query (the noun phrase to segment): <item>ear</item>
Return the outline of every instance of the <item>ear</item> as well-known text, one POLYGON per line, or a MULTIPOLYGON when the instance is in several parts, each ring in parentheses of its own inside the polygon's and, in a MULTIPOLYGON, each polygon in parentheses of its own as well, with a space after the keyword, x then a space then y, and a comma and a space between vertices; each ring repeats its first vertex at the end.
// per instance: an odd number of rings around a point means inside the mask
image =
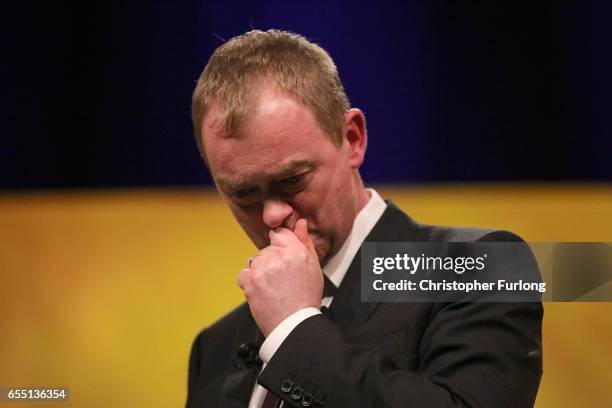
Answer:
POLYGON ((350 150, 350 164, 352 168, 357 169, 363 162, 367 145, 367 135, 365 117, 362 111, 352 107, 344 116, 345 140, 350 150))

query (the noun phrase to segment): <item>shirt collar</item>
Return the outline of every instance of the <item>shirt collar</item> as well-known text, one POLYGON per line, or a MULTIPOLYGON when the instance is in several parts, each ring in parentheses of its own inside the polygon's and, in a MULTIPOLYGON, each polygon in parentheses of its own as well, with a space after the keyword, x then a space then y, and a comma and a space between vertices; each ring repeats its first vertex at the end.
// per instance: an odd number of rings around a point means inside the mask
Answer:
POLYGON ((378 221, 387 207, 386 203, 374 189, 365 189, 371 198, 356 216, 351 230, 347 238, 339 250, 328 262, 323 269, 323 272, 332 283, 337 287, 339 287, 353 259, 367 236, 378 221))

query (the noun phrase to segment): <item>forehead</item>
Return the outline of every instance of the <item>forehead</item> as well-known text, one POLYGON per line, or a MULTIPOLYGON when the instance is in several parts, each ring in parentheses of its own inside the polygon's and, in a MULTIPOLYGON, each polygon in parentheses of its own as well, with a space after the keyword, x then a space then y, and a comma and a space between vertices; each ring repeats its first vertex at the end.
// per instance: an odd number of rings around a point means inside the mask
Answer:
POLYGON ((278 92, 266 90, 261 93, 249 115, 243 123, 239 135, 224 135, 221 119, 221 112, 218 106, 213 105, 204 118, 203 127, 203 144, 212 174, 215 179, 233 180, 248 179, 258 176, 275 174, 304 163, 316 164, 329 149, 336 147, 320 127, 309 109, 293 98, 278 92))

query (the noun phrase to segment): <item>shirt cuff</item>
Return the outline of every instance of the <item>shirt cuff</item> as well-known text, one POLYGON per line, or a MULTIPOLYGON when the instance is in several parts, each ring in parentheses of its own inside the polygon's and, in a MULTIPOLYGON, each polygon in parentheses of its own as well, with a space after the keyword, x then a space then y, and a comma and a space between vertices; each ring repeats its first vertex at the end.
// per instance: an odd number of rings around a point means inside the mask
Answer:
POLYGON ((267 364, 272 358, 275 353, 287 337, 298 324, 310 317, 322 313, 319 309, 312 307, 307 307, 294 313, 281 322, 268 336, 263 343, 259 351, 259 356, 262 361, 267 364))

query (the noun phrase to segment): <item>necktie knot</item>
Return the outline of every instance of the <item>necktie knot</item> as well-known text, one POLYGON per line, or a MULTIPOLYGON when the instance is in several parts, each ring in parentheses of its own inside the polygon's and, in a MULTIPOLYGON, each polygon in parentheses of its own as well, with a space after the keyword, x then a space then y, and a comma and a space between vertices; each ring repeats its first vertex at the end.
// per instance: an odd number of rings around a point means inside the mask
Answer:
POLYGON ((325 275, 324 276, 324 281, 323 296, 326 297, 333 297, 334 294, 337 289, 333 282, 325 275))

